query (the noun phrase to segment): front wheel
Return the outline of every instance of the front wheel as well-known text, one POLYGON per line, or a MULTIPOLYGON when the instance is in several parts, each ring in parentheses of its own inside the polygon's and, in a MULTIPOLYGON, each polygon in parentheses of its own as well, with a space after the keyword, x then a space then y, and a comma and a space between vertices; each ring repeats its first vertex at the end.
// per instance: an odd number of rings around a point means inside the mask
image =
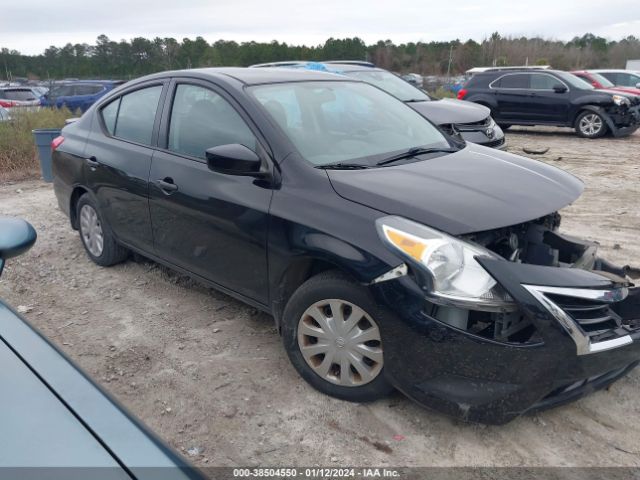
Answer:
POLYGON ((584 111, 577 117, 576 121, 575 128, 579 136, 593 139, 601 137, 605 135, 607 131, 607 126, 603 117, 598 113, 591 111, 584 111))
POLYGON ((301 376, 316 389, 331 396, 350 401, 362 402, 371 401, 386 396, 394 389, 385 378, 384 367, 383 339, 377 322, 381 313, 367 289, 352 281, 338 272, 325 272, 309 279, 293 294, 284 311, 282 329, 284 346, 293 365, 301 376))

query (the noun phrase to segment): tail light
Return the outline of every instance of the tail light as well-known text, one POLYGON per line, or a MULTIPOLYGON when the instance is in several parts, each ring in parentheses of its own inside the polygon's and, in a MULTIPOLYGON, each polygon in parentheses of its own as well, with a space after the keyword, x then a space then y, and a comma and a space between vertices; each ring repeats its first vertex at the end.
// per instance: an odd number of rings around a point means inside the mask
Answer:
POLYGON ((0 100, 0 107, 9 108, 16 106, 16 102, 12 101, 4 100, 0 100))
POLYGON ((457 95, 457 99, 462 100, 463 100, 466 95, 469 92, 465 89, 463 88, 459 90, 457 95))
POLYGON ((51 149, 52 151, 56 151, 59 146, 64 142, 64 137, 62 136, 58 136, 52 140, 51 143, 51 149))

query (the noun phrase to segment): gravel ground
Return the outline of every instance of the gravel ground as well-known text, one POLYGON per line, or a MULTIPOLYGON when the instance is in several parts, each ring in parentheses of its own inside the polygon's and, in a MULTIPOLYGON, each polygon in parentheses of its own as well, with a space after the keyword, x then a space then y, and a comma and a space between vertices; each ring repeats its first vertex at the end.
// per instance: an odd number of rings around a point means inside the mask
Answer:
MULTIPOLYGON (((91 375, 170 444, 199 466, 311 466, 315 465, 390 466, 640 466, 640 388, 640 371, 633 372, 610 388, 569 405, 517 419, 506 426, 492 427, 461 423, 420 407, 398 394, 371 404, 351 404, 320 395, 300 379, 288 361, 270 317, 140 257, 111 268, 101 268, 88 261, 79 238, 57 206, 51 186, 38 181, 0 184, 0 213, 24 217, 36 227, 40 239, 29 253, 9 263, 0 283, 0 297, 27 312, 26 317, 91 375)), ((587 182, 585 194, 564 212, 563 231, 599 241, 607 259, 640 267, 640 197, 638 152, 640 148, 640 131, 627 139, 584 140, 560 129, 515 129, 508 134, 509 151, 522 154, 522 147, 550 147, 546 155, 529 155, 570 171, 587 182)))

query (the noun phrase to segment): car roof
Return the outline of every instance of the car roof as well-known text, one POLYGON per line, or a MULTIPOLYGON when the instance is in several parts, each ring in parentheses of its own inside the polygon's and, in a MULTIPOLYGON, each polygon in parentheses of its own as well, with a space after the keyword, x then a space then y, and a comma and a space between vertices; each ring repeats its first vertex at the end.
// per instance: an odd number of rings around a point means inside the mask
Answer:
POLYGON ((204 68, 180 70, 162 72, 145 77, 143 79, 164 78, 175 76, 193 76, 203 78, 222 78, 226 77, 234 79, 246 85, 251 85, 305 81, 318 81, 345 80, 344 78, 334 74, 325 72, 307 70, 296 68, 253 68, 231 67, 214 67, 212 68, 204 68))
POLYGON ((278 67, 282 68, 287 67, 301 69, 307 68, 308 70, 322 71, 339 74, 354 71, 386 71, 369 62, 361 61, 348 61, 344 60, 336 61, 322 61, 300 60, 288 61, 274 62, 251 65, 249 68, 265 68, 278 67))
POLYGON ((620 69, 589 69, 588 72, 601 73, 605 72, 618 73, 627 73, 636 74, 636 76, 639 72, 634 70, 620 69))

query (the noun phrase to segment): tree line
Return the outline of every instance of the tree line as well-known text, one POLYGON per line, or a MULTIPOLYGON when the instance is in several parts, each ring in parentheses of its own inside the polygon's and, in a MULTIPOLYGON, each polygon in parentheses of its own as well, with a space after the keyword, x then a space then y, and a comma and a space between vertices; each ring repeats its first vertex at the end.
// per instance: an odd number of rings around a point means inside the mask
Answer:
POLYGON ((219 40, 211 44, 201 37, 179 41, 174 38, 160 38, 148 39, 139 36, 130 40, 115 41, 104 35, 98 36, 94 45, 69 43, 62 47, 51 46, 39 55, 24 55, 17 51, 0 48, 0 78, 26 77, 35 79, 88 78, 105 77, 127 79, 162 70, 217 66, 246 66, 257 63, 291 60, 368 60, 383 68, 399 72, 413 72, 425 75, 457 75, 474 66, 488 66, 549 64, 558 69, 595 68, 624 68, 627 59, 640 59, 640 39, 630 36, 618 41, 611 41, 589 33, 566 42, 541 38, 505 37, 496 32, 481 41, 415 42, 396 44, 389 40, 368 45, 358 37, 341 39, 329 38, 324 44, 315 46, 290 45, 276 41, 268 42, 239 42, 219 40))

